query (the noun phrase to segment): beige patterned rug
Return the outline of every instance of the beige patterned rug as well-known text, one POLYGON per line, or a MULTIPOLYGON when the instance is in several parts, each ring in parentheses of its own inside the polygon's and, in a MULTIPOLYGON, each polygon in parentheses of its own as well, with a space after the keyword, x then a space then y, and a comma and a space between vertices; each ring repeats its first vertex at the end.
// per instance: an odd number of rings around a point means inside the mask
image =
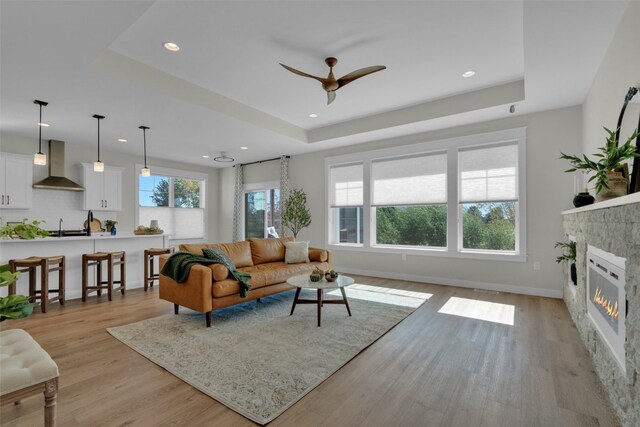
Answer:
MULTIPOLYGON (((316 327, 316 305, 298 305, 293 316, 289 316, 294 291, 263 298, 261 304, 254 301, 214 312, 211 329, 204 326, 204 315, 181 309, 180 315, 166 315, 123 326, 108 329, 109 334, 194 387, 235 411, 260 424, 267 424, 308 393, 419 307, 431 295, 427 294, 354 284, 346 290, 353 316, 349 317, 343 305, 326 304, 322 310, 322 327, 316 327)), ((305 296, 314 298, 315 293, 305 296)))

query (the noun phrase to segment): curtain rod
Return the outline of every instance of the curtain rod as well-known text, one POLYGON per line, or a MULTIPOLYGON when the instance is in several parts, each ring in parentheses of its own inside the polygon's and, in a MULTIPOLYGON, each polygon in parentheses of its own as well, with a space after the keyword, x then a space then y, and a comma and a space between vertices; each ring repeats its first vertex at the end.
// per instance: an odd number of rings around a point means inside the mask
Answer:
MULTIPOLYGON (((234 165, 234 167, 239 166, 245 166, 254 164, 258 164, 271 161, 280 160, 281 158, 282 157, 278 157, 276 158, 268 159, 266 160, 256 161, 248 163, 240 164, 238 165, 234 165)), ((290 158, 290 156, 286 155, 288 156, 284 156, 286 159, 290 158)))

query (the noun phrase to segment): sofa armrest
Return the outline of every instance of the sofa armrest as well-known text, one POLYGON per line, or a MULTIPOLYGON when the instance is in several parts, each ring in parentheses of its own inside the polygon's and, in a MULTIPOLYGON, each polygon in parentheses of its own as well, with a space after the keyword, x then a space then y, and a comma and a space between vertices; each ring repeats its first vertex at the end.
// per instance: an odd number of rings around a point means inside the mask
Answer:
MULTIPOLYGON (((208 266, 200 265, 192 266, 187 279, 184 283, 178 283, 169 277, 162 274, 159 275, 159 294, 160 298, 178 305, 183 306, 201 312, 208 312, 212 310, 212 271, 208 266)), ((162 255, 159 260, 161 269, 168 259, 168 255, 162 255)))

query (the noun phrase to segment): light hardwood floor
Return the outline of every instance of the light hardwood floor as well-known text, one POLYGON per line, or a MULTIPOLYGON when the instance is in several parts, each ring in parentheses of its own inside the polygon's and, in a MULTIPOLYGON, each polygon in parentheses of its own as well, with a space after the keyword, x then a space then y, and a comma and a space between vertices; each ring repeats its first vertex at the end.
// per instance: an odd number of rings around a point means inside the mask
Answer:
MULTIPOLYGON (((613 426, 617 423, 607 404, 587 352, 562 300, 507 294, 482 293, 467 289, 357 276, 358 283, 434 294, 424 305, 279 417, 269 426, 613 426), (515 306, 514 326, 437 312, 452 296, 515 306)), ((0 329, 24 328, 49 352, 60 368, 60 390, 58 402, 58 426, 173 425, 206 426, 247 426, 253 423, 191 387, 110 336, 104 329, 173 312, 172 304, 159 300, 157 285, 149 293, 134 289, 108 303, 106 296, 89 298, 88 302, 68 301, 64 307, 54 304, 45 315, 38 312, 28 319, 2 322, 0 329)), ((0 412, 2 426, 42 426, 43 413, 41 397, 23 400, 20 405, 4 405, 0 412)))

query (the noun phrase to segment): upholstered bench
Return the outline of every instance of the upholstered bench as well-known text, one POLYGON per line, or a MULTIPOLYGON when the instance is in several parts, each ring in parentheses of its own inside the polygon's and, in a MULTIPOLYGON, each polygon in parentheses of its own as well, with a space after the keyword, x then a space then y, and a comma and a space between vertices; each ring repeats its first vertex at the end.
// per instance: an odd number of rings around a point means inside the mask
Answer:
POLYGON ((56 426, 56 403, 58 388, 58 367, 45 350, 26 332, 20 329, 12 329, 0 332, 0 404, 4 404, 14 402, 19 404, 19 400, 41 392, 44 393, 45 406, 44 411, 44 426, 56 426))

